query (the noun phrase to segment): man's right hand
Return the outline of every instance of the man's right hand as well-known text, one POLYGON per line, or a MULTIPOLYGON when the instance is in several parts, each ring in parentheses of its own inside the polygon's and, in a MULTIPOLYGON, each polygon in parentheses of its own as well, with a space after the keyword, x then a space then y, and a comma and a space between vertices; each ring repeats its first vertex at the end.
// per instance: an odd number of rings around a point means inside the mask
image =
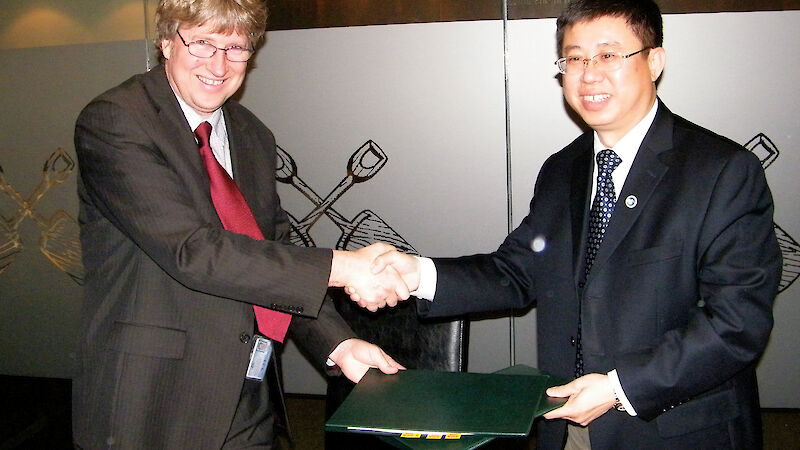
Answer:
POLYGON ((353 251, 342 251, 334 250, 329 286, 347 286, 346 291, 358 305, 374 312, 385 306, 395 306, 399 300, 406 300, 409 296, 409 290, 400 274, 391 266, 378 270, 374 270, 374 260, 381 255, 395 250, 390 244, 378 243, 353 251))
MULTIPOLYGON (((416 290, 419 286, 420 278, 420 264, 416 257, 412 255, 402 253, 393 248, 376 257, 372 263, 371 272, 376 275, 388 273, 391 274, 398 274, 402 279, 405 288, 409 292, 416 290)), ((352 300, 363 306, 364 300, 364 293, 359 290, 357 286, 349 285, 344 289, 352 300)), ((395 306, 392 303, 388 306, 395 306)))

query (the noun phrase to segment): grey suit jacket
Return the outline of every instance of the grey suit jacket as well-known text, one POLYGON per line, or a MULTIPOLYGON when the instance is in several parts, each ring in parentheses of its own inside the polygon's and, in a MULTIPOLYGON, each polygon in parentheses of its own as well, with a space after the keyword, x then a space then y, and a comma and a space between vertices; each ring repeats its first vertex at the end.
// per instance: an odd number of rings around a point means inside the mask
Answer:
MULTIPOLYGON (((584 248, 592 182, 592 132, 586 133, 547 160, 539 173, 529 214, 493 254, 435 260, 439 279, 434 302, 417 302, 421 315, 436 316, 537 305, 538 367, 563 377, 572 377, 579 306, 582 301, 583 346, 586 373, 604 373, 616 368, 624 391, 638 413, 638 418, 612 409, 590 425, 592 448, 758 448, 761 444, 760 415, 754 366, 765 348, 772 326, 772 307, 779 281, 782 260, 772 224, 773 203, 759 160, 741 146, 672 114, 663 103, 635 158, 588 279, 583 280, 584 248)), ((560 448, 564 437, 565 421, 541 421, 538 449, 560 448)))
POLYGON ((223 107, 229 137, 235 178, 266 239, 260 242, 223 229, 210 198, 208 180, 194 137, 167 80, 162 66, 136 76, 96 98, 81 113, 76 123, 75 144, 80 169, 79 184, 81 238, 86 275, 78 374, 74 381, 74 439, 83 448, 220 449, 236 409, 252 344, 253 304, 294 313, 290 333, 320 369, 335 345, 354 334, 325 298, 332 255, 330 250, 287 245, 288 222, 276 192, 274 173, 276 165, 274 136, 252 113, 231 99, 223 107))

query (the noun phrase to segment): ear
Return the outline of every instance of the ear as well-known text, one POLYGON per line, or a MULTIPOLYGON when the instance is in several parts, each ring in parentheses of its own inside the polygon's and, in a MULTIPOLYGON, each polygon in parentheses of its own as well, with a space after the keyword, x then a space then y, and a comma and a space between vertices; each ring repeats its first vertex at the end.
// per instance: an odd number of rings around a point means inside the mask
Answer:
POLYGON ((657 47, 649 50, 648 57, 648 64, 651 76, 652 81, 654 82, 660 77, 665 65, 666 60, 666 56, 663 47, 657 47))
POLYGON ((162 39, 161 42, 160 46, 163 57, 167 60, 169 60, 171 55, 171 50, 172 52, 173 48, 174 41, 170 39, 162 39))

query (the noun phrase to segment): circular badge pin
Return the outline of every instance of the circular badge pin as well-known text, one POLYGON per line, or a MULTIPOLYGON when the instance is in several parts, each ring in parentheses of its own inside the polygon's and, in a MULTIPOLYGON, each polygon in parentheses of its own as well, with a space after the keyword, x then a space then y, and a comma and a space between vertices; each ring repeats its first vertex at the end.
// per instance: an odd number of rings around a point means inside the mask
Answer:
POLYGON ((625 205, 629 208, 634 208, 638 204, 638 200, 636 196, 632 195, 629 196, 625 198, 625 205))

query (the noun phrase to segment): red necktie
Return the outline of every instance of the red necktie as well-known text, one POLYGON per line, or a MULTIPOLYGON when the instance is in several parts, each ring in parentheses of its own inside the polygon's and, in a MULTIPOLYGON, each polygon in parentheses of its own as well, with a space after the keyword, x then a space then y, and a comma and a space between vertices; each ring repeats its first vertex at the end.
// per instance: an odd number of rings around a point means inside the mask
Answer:
MULTIPOLYGON (((233 180, 217 161, 212 152, 209 141, 212 127, 208 122, 202 122, 195 131, 195 135, 198 141, 201 154, 209 176, 211 197, 219 217, 225 229, 234 232, 246 235, 257 240, 264 240, 263 234, 258 227, 254 216, 237 186, 233 180)), ((283 342, 286 333, 291 320, 292 315, 253 305, 259 331, 271 339, 283 342)))

